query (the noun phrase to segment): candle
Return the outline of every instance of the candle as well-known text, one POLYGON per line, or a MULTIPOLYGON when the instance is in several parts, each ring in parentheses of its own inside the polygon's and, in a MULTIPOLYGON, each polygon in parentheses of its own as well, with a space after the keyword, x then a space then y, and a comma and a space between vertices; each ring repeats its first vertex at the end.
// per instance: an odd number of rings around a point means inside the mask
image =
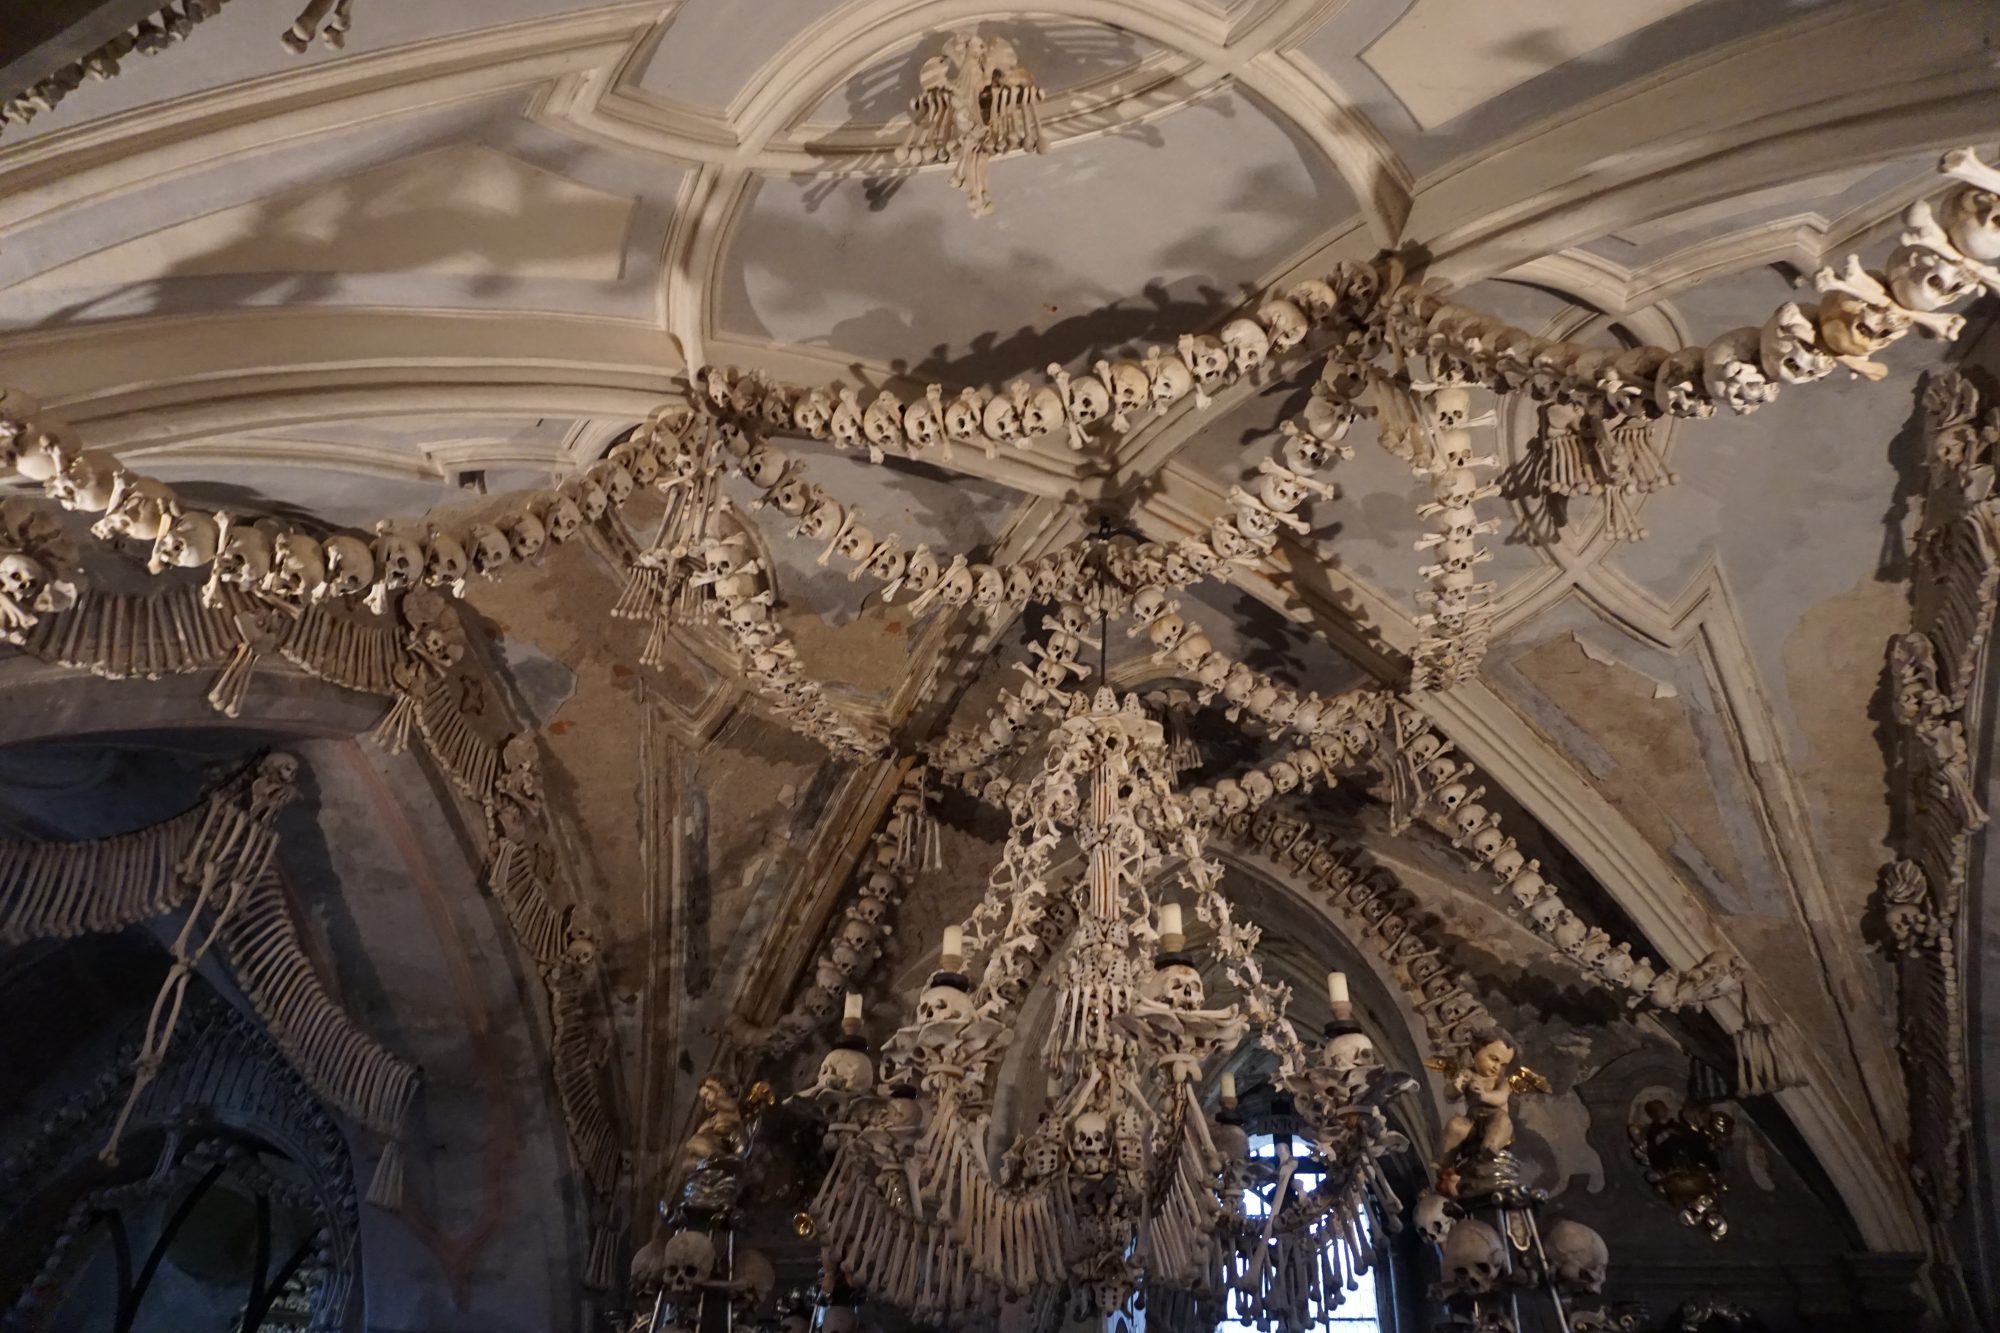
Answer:
POLYGON ((963 961, 963 929, 956 925, 944 926, 941 953, 941 968, 947 971, 956 971, 963 961))
POLYGON ((851 1022, 859 1022, 863 1016, 863 999, 861 994, 850 991, 845 994, 843 1020, 851 1022))
POLYGON ((1346 1005, 1350 1002, 1349 985, 1343 972, 1333 971, 1327 974, 1327 989, 1330 1002, 1336 1006, 1346 1005))
POLYGON ((1181 905, 1173 903, 1166 903, 1160 909, 1160 932, 1163 937, 1172 936, 1181 936, 1183 932, 1183 918, 1181 905))
POLYGON ((1226 1104, 1233 1104, 1237 1099, 1236 1081, 1233 1072, 1225 1071, 1220 1075, 1220 1094, 1222 1101, 1226 1104))

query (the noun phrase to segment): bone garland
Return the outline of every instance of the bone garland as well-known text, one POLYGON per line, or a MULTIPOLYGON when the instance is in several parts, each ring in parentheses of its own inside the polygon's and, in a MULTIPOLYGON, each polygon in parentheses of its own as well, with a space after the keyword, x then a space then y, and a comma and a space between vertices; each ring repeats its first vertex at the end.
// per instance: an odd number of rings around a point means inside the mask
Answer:
POLYGON ((419 1071, 372 1040, 327 993, 299 941, 286 896, 275 875, 266 874, 250 887, 235 911, 220 922, 221 947, 232 972, 280 1049, 313 1090, 335 1107, 387 1141, 368 1194, 369 1203, 393 1209, 401 1206, 402 1176, 398 1138, 417 1088, 419 1071))
MULTIPOLYGON (((1975 757, 1984 741, 1974 701, 1984 693, 1982 666, 2000 595, 2000 501, 1993 493, 1994 441, 2000 437, 2000 412, 1984 411, 1976 387, 1953 371, 1934 378, 1924 395, 1927 468, 1921 527, 1913 551, 1911 630, 1890 643, 1887 668, 1896 752, 1894 799, 1902 810, 1897 858, 1882 868, 1878 894, 1897 973, 1899 1045, 1911 1112, 1911 1172, 1933 1217, 1950 1217, 1963 1193, 1964 1147, 1970 1112, 1964 1048, 1965 1005, 1956 954, 1959 917, 1968 882, 1973 838, 1989 819, 1978 798, 1975 757)), ((1957 235, 1991 257, 2000 256, 2000 239, 1989 235, 2000 177, 1974 160, 1959 160, 1954 174, 1983 180, 1982 198, 1955 194, 1944 209, 1957 235)))
POLYGON ((1411 688, 1418 691, 1444 690, 1476 676, 1491 633, 1493 583, 1480 581, 1476 566, 1491 559, 1491 551, 1479 545, 1477 538, 1498 528, 1497 520, 1480 520, 1475 504, 1498 493, 1498 487, 1481 481, 1477 472, 1497 465, 1494 455, 1474 455, 1471 428, 1496 424, 1492 410, 1473 417, 1469 392, 1460 386, 1442 386, 1409 398, 1419 438, 1427 447, 1412 462, 1417 473, 1430 477, 1432 500, 1418 509, 1419 517, 1435 520, 1439 526, 1416 542, 1418 550, 1436 550, 1434 562, 1419 571, 1431 580, 1431 588, 1417 597, 1428 609, 1416 622, 1425 635, 1412 653, 1411 688))
POLYGON ((176 1030, 189 979, 195 967, 219 939, 250 885, 266 874, 276 850, 276 836, 269 826, 279 810, 293 798, 297 762, 288 756, 272 755, 259 762, 248 776, 230 783, 227 800, 211 800, 189 856, 178 870, 198 886, 181 928, 170 949, 173 961, 152 1007, 134 1066, 133 1085, 99 1155, 107 1165, 115 1165, 124 1128, 141 1095, 158 1073, 176 1030), (204 929, 204 909, 210 917, 204 929))
POLYGON ((133 54, 155 56, 190 36, 195 26, 219 14, 227 0, 176 0, 80 58, 64 66, 26 90, 0 103, 0 125, 25 125, 40 114, 50 112, 87 80, 102 81, 117 76, 124 60, 133 54))
POLYGON ((736 644, 747 684, 766 700, 775 716, 839 754, 857 758, 874 754, 882 738, 862 731, 828 702, 821 684, 805 676, 797 660, 797 650, 774 612, 775 594, 764 575, 761 562, 747 557, 747 544, 739 547, 715 540, 703 553, 713 569, 716 558, 728 551, 730 573, 715 577, 713 586, 718 613, 717 624, 736 644))
POLYGON ((657 478, 660 452, 673 453, 672 433, 687 428, 688 418, 657 415, 647 429, 559 487, 507 497, 492 520, 454 528, 430 524, 420 538, 385 520, 372 539, 347 531, 319 537, 273 518, 255 519, 185 507, 169 485, 136 473, 108 454, 78 446, 68 429, 20 390, 0 388, 0 473, 11 470, 71 511, 105 515, 90 530, 100 541, 133 543, 149 550, 148 570, 210 568, 205 604, 214 607, 236 590, 296 617, 322 601, 363 599, 380 614, 390 595, 423 585, 461 596, 468 577, 494 578, 539 556, 548 542, 575 541, 584 526, 629 501, 637 485, 635 473, 657 478))
POLYGON ((1840 369, 1875 380, 1887 372, 1868 357, 1916 328, 1928 336, 1955 339, 1965 321, 1946 309, 1983 289, 1999 291, 2000 221, 1991 202, 2000 175, 1963 148, 1944 155, 1939 170, 1959 181, 1935 206, 1921 200, 1904 212, 1905 229, 1882 271, 1864 270, 1857 256, 1813 275, 1823 299, 1810 308, 1787 303, 1762 325, 1730 330, 1703 347, 1602 350, 1541 338, 1449 301, 1430 288, 1408 288, 1387 303, 1387 329, 1406 355, 1428 358, 1434 382, 1484 384, 1500 393, 1520 392, 1580 409, 1595 431, 1614 431, 1626 423, 1665 417, 1707 417, 1720 405, 1745 414, 1775 399, 1780 386, 1811 382, 1840 369))
POLYGON ((615 1186, 621 1168, 622 1144, 605 1086, 611 1039, 608 1021, 591 1000, 598 980, 595 943, 586 933, 573 932, 563 959, 544 973, 550 996, 551 1052, 560 1104, 577 1161, 597 1198, 607 1197, 615 1186))
POLYGON ((894 809, 883 827, 876 832, 856 874, 854 895, 844 906, 837 925, 820 951, 811 982, 754 1049, 759 1064, 783 1058, 837 1017, 841 993, 864 986, 883 950, 884 941, 894 935, 896 914, 908 886, 900 870, 905 864, 901 826, 907 812, 894 809))
POLYGON ((281 37, 282 44, 294 54, 304 54, 316 34, 328 49, 336 51, 344 49, 346 33, 351 29, 353 0, 309 0, 289 29, 281 37))
POLYGON ((1266 812, 1254 816, 1247 811, 1218 822, 1215 833, 1241 845, 1259 850, 1312 886, 1352 930, 1356 941, 1373 938, 1378 952, 1424 1022, 1434 1056, 1463 1051, 1476 1033, 1494 1026, 1490 1013, 1447 968, 1440 949, 1417 919, 1418 902, 1379 866, 1358 872, 1349 862, 1349 852, 1334 839, 1300 822, 1266 812))
POLYGON ((142 678, 151 679, 212 667, 226 662, 240 644, 235 615, 246 607, 231 597, 215 608, 203 606, 195 586, 175 585, 150 594, 109 594, 87 589, 72 609, 45 617, 21 642, 23 651, 40 659, 112 679, 142 678))
POLYGON ((1268 292, 1251 314, 1226 320, 1215 332, 1182 334, 1172 347, 1152 346, 1143 360, 1098 360, 1089 373, 1072 376, 1053 366, 1046 380, 1015 379, 1003 392, 925 384, 907 405, 891 390, 881 390, 863 407, 860 390, 847 386, 816 388, 775 383, 758 373, 711 366, 697 374, 696 385, 713 410, 743 425, 831 440, 840 449, 865 449, 876 462, 891 450, 919 459, 933 450, 976 446, 992 457, 1002 445, 1024 449, 1043 436, 1059 433, 1079 449, 1098 431, 1128 432, 1139 414, 1163 415, 1190 395, 1205 409, 1214 390, 1242 378, 1260 378, 1271 359, 1299 348, 1315 330, 1341 347, 1380 348, 1380 337, 1367 332, 1379 319, 1379 300, 1399 267, 1347 261, 1324 279, 1307 279, 1282 293, 1268 292))
POLYGON ((990 159, 1014 151, 1042 153, 1045 149, 1037 106, 1045 95, 1021 63, 1012 44, 1002 37, 957 33, 947 38, 941 51, 924 61, 919 72, 920 88, 910 107, 912 125, 896 157, 902 163, 953 162, 952 184, 963 192, 974 217, 991 213, 990 159))
POLYGON ((177 817, 130 834, 76 843, 0 842, 0 946, 113 931, 168 911, 184 903, 205 873, 233 863, 243 813, 234 790, 224 787, 208 795, 202 804, 177 817))

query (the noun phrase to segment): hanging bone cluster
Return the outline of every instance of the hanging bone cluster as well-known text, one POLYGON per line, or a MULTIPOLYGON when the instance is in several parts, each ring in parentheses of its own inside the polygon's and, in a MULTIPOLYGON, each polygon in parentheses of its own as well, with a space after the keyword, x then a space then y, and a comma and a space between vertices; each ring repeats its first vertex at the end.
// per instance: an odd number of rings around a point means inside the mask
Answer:
POLYGON ((1012 44, 1002 37, 959 33, 947 38, 941 51, 925 60, 919 70, 919 90, 910 106, 912 125, 896 157, 905 164, 953 162, 952 184, 963 192, 974 216, 991 213, 990 160, 1011 151, 1042 153, 1045 149, 1038 108, 1044 94, 1021 63, 1012 44))
POLYGON ((105 81, 118 75, 124 61, 135 54, 146 56, 158 55, 190 36, 197 25, 219 14, 227 0, 176 0, 76 60, 65 65, 31 87, 0 102, 0 125, 25 125, 40 115, 52 111, 87 81, 105 81))
POLYGON ((1498 487, 1481 480, 1479 473, 1498 464, 1494 454, 1474 454, 1473 428, 1494 426, 1498 418, 1491 409, 1474 417, 1470 390, 1460 385, 1442 385, 1417 397, 1416 412, 1421 415, 1428 451, 1416 470, 1429 478, 1433 497, 1417 513, 1437 525, 1416 542, 1417 549, 1432 552, 1432 563, 1420 569, 1432 586, 1417 597, 1428 609, 1415 620, 1423 634, 1412 655, 1412 686, 1419 691, 1443 691, 1475 676, 1491 632, 1493 583, 1481 580, 1477 567, 1493 555, 1478 539, 1498 528, 1498 520, 1478 518, 1475 504, 1498 493, 1498 487))

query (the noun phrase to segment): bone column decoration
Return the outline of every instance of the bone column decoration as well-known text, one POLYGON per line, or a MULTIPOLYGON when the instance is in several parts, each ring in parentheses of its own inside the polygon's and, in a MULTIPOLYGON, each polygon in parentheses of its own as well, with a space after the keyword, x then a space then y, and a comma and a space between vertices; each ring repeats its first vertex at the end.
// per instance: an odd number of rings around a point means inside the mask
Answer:
POLYGON ((1497 465, 1494 454, 1475 454, 1473 429, 1494 427, 1498 417, 1490 409, 1473 416, 1471 390, 1460 384, 1415 385, 1407 396, 1385 384, 1383 392, 1395 396, 1414 426, 1410 461, 1417 474, 1429 478, 1433 497, 1417 513, 1437 526, 1417 541, 1417 550, 1431 552, 1432 562, 1419 571, 1432 583, 1417 599, 1428 609, 1415 620, 1423 635, 1412 654, 1412 688, 1421 691, 1442 691, 1475 677, 1491 635, 1493 583, 1481 579, 1477 568, 1493 554, 1478 540, 1498 528, 1498 520, 1479 518, 1476 503, 1498 494, 1498 486, 1481 480, 1480 473, 1497 465))
MULTIPOLYGON (((1957 949, 1974 836, 1987 822, 1976 774, 1985 737, 1975 702, 1984 694, 1986 654, 2000 591, 2000 499, 1995 495, 1993 441, 2000 432, 2000 413, 1983 408, 1977 388, 1955 372, 1940 373, 1925 390, 1925 487, 1912 567, 1912 629, 1890 642, 1886 672, 1893 719, 1892 798, 1901 810, 1898 856, 1882 868, 1877 895, 1889 933, 1897 980, 1899 1044, 1911 1116, 1910 1171, 1928 1211, 1939 1220, 1951 1217, 1962 1194, 1969 1093, 1964 1059, 1966 1018, 1957 949)), ((1944 213, 1963 227, 1965 213, 1991 218, 2000 201, 1992 192, 2000 178, 1989 176, 1983 198, 1949 200, 1944 213)), ((1988 247, 2000 259, 2000 237, 1988 247)))
POLYGON ((176 0, 28 88, 0 101, 0 126, 28 124, 40 115, 52 111, 87 81, 103 81, 118 76, 126 60, 135 55, 157 56, 189 37, 198 25, 219 14, 227 0, 176 0))
POLYGON ((1011 150, 1040 153, 1046 150, 1038 110, 1044 94, 1021 63, 1012 44, 1002 37, 959 33, 948 36, 939 52, 925 60, 919 70, 919 90, 910 105, 911 127, 896 157, 907 165, 952 162, 952 184, 963 192, 975 217, 991 213, 990 162, 1011 150))
POLYGON ((880 1077, 843 1049, 830 1054, 810 1092, 828 1111, 836 1161, 812 1209, 830 1273, 902 1308, 950 1321, 994 1311, 1004 1295, 1040 1302, 1065 1299, 1073 1318, 1122 1311, 1135 1290, 1236 1286, 1249 1301, 1332 1306, 1341 1296, 1339 1275, 1367 1264, 1358 1218, 1369 1199, 1389 1197, 1374 1158, 1400 1144, 1377 1110, 1409 1082, 1395 1075, 1365 1086, 1345 1079, 1291 1029, 1285 988, 1266 982, 1255 954, 1256 928, 1233 920, 1199 822, 1175 793, 1164 732, 1136 696, 1071 694, 1037 775, 1008 795, 1013 827, 985 898, 947 948, 964 950, 963 974, 948 960, 921 993, 915 1016, 882 1046, 880 1077), (1299 1097, 1327 1178, 1269 1225, 1281 1262, 1243 1266, 1235 1259, 1268 1224, 1238 1216, 1210 1124, 1194 1095, 1206 1061, 1253 1030, 1280 1056, 1279 1083, 1299 1097), (1020 1005, 1036 985, 1053 990, 1054 1020, 1037 1058, 1056 1093, 1042 1125, 1018 1137, 1004 1171, 994 1171, 984 1147, 996 1073, 1020 1005), (1242 998, 1230 1006, 1208 1006, 1190 957, 1160 950, 1147 885, 1173 855, 1181 860, 1181 891, 1213 935, 1216 959, 1242 998), (1072 881, 1054 882, 1048 852, 1073 838, 1086 863, 1072 881))

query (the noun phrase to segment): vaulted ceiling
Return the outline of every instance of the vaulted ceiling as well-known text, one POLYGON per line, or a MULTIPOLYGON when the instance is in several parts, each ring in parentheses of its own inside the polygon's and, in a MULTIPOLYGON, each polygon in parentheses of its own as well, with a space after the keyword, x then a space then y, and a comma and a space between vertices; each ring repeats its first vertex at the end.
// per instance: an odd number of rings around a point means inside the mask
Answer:
MULTIPOLYGON (((999 385, 1058 363, 1075 368, 1210 324, 1260 290, 1401 246, 1471 303, 1551 338, 1679 346, 1765 319, 1819 265, 1887 241, 1904 206, 1936 189, 1939 150, 1990 141, 2000 120, 2000 18, 1984 0, 1544 0, 1041 0, 1028 11, 970 0, 639 0, 360 0, 343 51, 286 52, 283 0, 237 0, 182 42, 0 134, 0 382, 30 390, 94 445, 206 502, 366 529, 385 516, 456 515, 593 462, 704 364, 745 365, 797 383, 999 385), (918 66, 949 28, 1006 35, 1046 91, 1047 152, 993 165, 994 214, 975 218, 941 169, 896 165, 918 66)), ((1643 504, 1644 541, 1615 542, 1594 499, 1578 499, 1558 527, 1537 506, 1510 504, 1491 564, 1499 628, 1479 678, 1419 705, 1504 791, 1522 835, 1568 865, 1596 911, 1672 966, 1724 947, 1743 956, 1813 1078, 1779 1099, 1819 1189, 1869 1250, 1922 1251, 1926 1223, 1896 1156, 1906 1140, 1888 979, 1860 927, 1891 832, 1878 694, 1886 640, 1905 628, 1918 383, 1948 352, 1915 337, 1886 352, 1887 380, 1826 379, 1752 416, 1674 423, 1664 445, 1678 481, 1643 504)), ((606 942, 640 1172, 670 1150, 704 1061, 746 1024, 769 1023, 800 975, 887 790, 760 713, 728 651, 696 635, 666 668, 640 666, 643 630, 609 617, 619 576, 597 553, 566 547, 533 572, 468 593, 522 719, 539 737, 583 916, 606 942), (695 921, 662 917, 657 858, 633 827, 698 788, 707 820, 705 905, 695 921), (803 936, 775 961, 758 955, 765 931, 803 936)), ((1311 382, 1303 375, 1225 389, 1208 412, 1173 411, 1100 453, 1034 448, 876 466, 806 440, 788 445, 815 482, 912 542, 1025 558, 1077 537, 1106 509, 1160 540, 1207 526, 1311 382)), ((1407 682, 1428 487, 1362 425, 1308 536, 1187 601, 1218 647, 1304 690, 1407 682)), ((978 718, 1026 657, 1027 626, 948 613, 920 620, 828 567, 769 509, 753 515, 803 660, 849 714, 887 723, 914 744, 978 718)), ((1360 801, 1321 811, 1490 955, 1495 1007, 1522 971, 1570 981, 1439 846, 1392 837, 1360 801)), ((908 907, 911 941, 964 914, 991 863, 996 827, 968 808, 948 832, 966 852, 908 907)), ((346 741, 318 740, 352 796, 327 816, 361 837, 381 808, 346 741)), ((1534 405, 1503 402, 1497 437, 1503 467, 1527 454, 1534 405)), ((1129 684, 1155 672, 1118 636, 1109 672, 1129 684)), ((1518 998, 1515 1023, 1560 1023, 1563 1006, 1518 998)), ((1995 361, 1981 321, 1949 356, 1995 361)), ((314 874, 339 881, 340 839, 314 874)))

